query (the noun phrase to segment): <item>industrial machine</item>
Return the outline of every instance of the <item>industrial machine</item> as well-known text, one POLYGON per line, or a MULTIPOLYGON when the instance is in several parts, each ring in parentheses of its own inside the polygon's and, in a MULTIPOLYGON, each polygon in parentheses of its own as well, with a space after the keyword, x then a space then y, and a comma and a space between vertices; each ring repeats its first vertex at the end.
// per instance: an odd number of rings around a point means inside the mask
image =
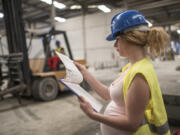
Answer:
MULTIPOLYGON (((64 78, 66 74, 65 70, 55 71, 48 70, 47 59, 49 57, 51 57, 50 37, 58 34, 62 34, 65 40, 68 52, 69 58, 73 59, 67 36, 65 31, 57 31, 52 28, 48 33, 44 33, 37 36, 44 38, 43 39, 43 45, 45 57, 44 59, 35 59, 29 60, 27 50, 26 40, 22 16, 21 0, 2 0, 6 30, 6 36, 7 36, 9 55, 0 55, 0 82, 2 85, 5 79, 8 83, 6 89, 2 90, 0 88, 0 96, 2 99, 5 94, 11 93, 18 98, 19 103, 21 104, 20 95, 32 96, 36 99, 45 101, 49 101, 55 99, 57 95, 59 90, 64 92, 64 87, 56 80, 60 78, 64 78), (2 69, 6 66, 6 70, 2 69)), ((76 60, 80 63, 85 65, 86 64, 85 60, 76 60)), ((88 83, 83 82, 84 87, 88 83)))
MULTIPOLYGON (((68 54, 65 55, 68 55, 73 61, 73 58, 69 44, 67 36, 65 31, 63 31, 51 30, 50 32, 42 34, 37 35, 35 36, 41 37, 42 41, 43 41, 43 45, 45 57, 44 59, 30 59, 30 66, 32 73, 33 84, 32 85, 32 89, 31 91, 27 91, 26 95, 34 95, 32 96, 36 99, 40 99, 46 101, 55 99, 57 95, 58 91, 58 90, 63 91, 65 90, 64 86, 60 83, 58 81, 59 78, 64 78, 66 74, 65 69, 63 68, 61 68, 55 71, 48 68, 48 63, 47 65, 48 59, 48 58, 52 57, 51 48, 50 44, 52 37, 53 37, 60 34, 63 35, 67 49, 68 54)), ((86 64, 85 60, 81 59, 82 60, 74 60, 84 65, 86 65, 86 64)), ((86 82, 85 81, 82 84, 86 89, 88 86, 86 82)))

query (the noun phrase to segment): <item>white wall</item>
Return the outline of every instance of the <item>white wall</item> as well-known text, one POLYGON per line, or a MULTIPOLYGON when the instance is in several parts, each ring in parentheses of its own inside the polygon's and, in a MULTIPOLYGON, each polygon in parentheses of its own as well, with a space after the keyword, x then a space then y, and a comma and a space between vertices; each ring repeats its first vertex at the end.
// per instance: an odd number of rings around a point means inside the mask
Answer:
POLYGON ((116 60, 118 54, 114 52, 113 45, 114 42, 110 42, 106 41, 106 37, 110 32, 110 25, 112 17, 118 12, 121 10, 117 10, 107 14, 102 12, 85 16, 85 34, 83 37, 83 18, 82 16, 69 19, 64 23, 56 23, 56 29, 63 30, 65 30, 67 33, 71 47, 73 55, 75 59, 84 58, 84 46, 86 47, 87 55, 87 60, 88 64, 94 66, 95 63, 101 63, 111 61, 113 60, 112 55, 113 52, 116 60), (83 45, 83 40, 86 39, 86 45, 83 45))
MULTIPOLYGON (((32 41, 32 45, 28 52, 29 53, 29 57, 30 59, 33 58, 44 58, 42 43, 43 42, 39 39, 33 39, 32 41)), ((2 44, 0 44, 0 55, 5 54, 3 55, 9 54, 8 48, 7 41, 6 37, 2 37, 2 44)), ((27 39, 26 41, 27 45, 28 48, 29 45, 29 41, 31 40, 27 39)))
MULTIPOLYGON (((45 57, 44 54, 43 46, 42 41, 40 38, 36 38, 32 40, 32 43, 30 48, 28 49, 29 59, 40 58, 44 58, 45 57)), ((26 41, 28 48, 29 46, 30 39, 27 39, 26 41)))

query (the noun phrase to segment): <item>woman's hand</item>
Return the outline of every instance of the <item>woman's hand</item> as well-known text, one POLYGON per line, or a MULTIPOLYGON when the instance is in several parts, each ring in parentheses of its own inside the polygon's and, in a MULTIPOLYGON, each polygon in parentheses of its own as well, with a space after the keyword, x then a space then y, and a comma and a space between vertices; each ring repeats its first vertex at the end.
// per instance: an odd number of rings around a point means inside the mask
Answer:
POLYGON ((77 63, 79 62, 74 62, 74 63, 81 73, 86 72, 86 67, 84 65, 77 63))
POLYGON ((92 119, 93 119, 96 112, 94 111, 90 103, 85 100, 81 95, 79 98, 78 96, 79 104, 80 102, 80 107, 85 114, 92 119))

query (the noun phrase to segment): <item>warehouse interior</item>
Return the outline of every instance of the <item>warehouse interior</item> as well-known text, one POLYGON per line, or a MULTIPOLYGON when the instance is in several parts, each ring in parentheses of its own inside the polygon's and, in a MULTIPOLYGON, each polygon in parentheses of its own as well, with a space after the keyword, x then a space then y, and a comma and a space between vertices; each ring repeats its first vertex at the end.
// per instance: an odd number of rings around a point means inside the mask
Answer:
MULTIPOLYGON (((148 27, 162 27, 168 34, 170 38, 170 42, 166 46, 161 56, 155 57, 150 57, 156 72, 162 92, 163 98, 167 113, 171 133, 174 135, 176 131, 180 130, 180 43, 180 0, 83 0, 0 0, 0 121, 0 135, 70 135, 102 135, 100 128, 99 122, 91 120, 81 111, 77 97, 57 80, 66 77, 66 70, 62 63, 56 70, 49 66, 49 61, 57 47, 58 42, 64 50, 63 53, 71 59, 84 65, 95 78, 108 87, 115 80, 122 69, 129 61, 128 59, 120 56, 114 46, 114 41, 110 42, 106 40, 107 35, 111 32, 111 19, 116 14, 128 10, 136 10, 140 12, 144 15, 148 22, 148 27)), ((103 104, 102 114, 108 103, 100 98, 92 89, 84 79, 81 86, 103 104)))

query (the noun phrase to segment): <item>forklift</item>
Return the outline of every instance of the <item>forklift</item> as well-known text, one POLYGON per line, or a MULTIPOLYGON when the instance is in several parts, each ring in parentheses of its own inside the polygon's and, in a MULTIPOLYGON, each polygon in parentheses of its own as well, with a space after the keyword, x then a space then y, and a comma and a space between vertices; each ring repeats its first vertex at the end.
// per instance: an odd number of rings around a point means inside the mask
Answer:
MULTIPOLYGON (((30 66, 32 73, 33 78, 32 91, 27 91, 33 93, 25 93, 28 95, 34 95, 32 96, 36 99, 39 99, 45 101, 47 101, 55 99, 57 95, 58 91, 58 90, 63 91, 67 89, 59 82, 58 81, 59 78, 64 78, 66 75, 65 69, 61 63, 58 64, 59 69, 54 71, 50 70, 48 66, 48 58, 52 58, 52 53, 50 44, 52 37, 59 35, 63 35, 63 36, 68 53, 67 55, 73 60, 73 58, 72 54, 68 40, 67 35, 65 31, 59 31, 51 29, 48 33, 41 34, 35 35, 38 37, 42 39, 45 57, 44 59, 30 59, 30 66)), ((81 60, 74 60, 77 62, 81 64, 86 65, 86 61, 83 59, 79 59, 81 60)), ((82 86, 87 89, 88 88, 89 88, 87 83, 84 81, 83 80, 82 86)))
MULTIPOLYGON (((19 103, 21 103, 21 95, 29 96, 33 96, 34 99, 45 101, 50 101, 56 99, 59 91, 64 91, 65 89, 62 84, 58 82, 58 78, 64 78, 66 75, 65 69, 60 70, 56 71, 52 71, 48 69, 47 59, 51 56, 50 38, 55 35, 62 34, 65 40, 69 56, 73 61, 73 58, 68 40, 67 36, 65 31, 57 31, 52 28, 49 32, 38 35, 38 37, 42 37, 44 51, 45 57, 44 59, 33 59, 29 60, 28 53, 28 49, 27 49, 25 32, 23 23, 22 14, 21 0, 2 0, 3 9, 4 15, 4 19, 6 31, 6 35, 8 44, 8 48, 9 54, 0 56, 0 81, 1 87, 4 82, 4 80, 8 81, 7 88, 5 89, 0 89, 0 97, 2 100, 5 95, 10 93, 18 98, 19 103)), ((86 61, 82 59, 83 60, 75 60, 78 62, 86 66, 86 61)), ((81 85, 84 87, 86 86, 88 87, 87 83, 84 80, 81 85)))

